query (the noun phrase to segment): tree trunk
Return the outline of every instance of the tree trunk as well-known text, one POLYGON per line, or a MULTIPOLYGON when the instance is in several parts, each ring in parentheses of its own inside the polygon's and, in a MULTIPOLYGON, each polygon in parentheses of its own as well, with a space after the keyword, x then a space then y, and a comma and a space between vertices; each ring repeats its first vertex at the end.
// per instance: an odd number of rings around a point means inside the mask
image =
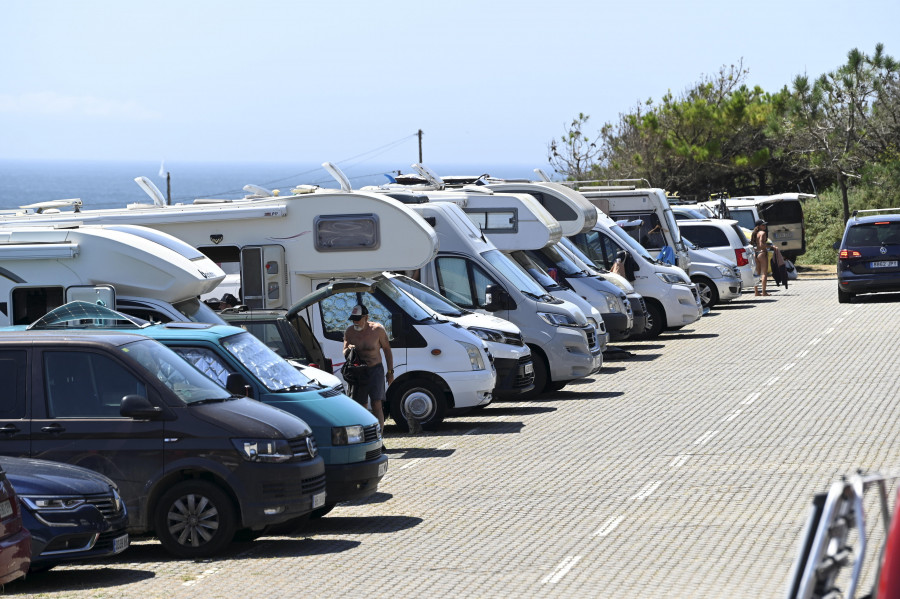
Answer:
POLYGON ((837 180, 840 188, 842 197, 843 214, 844 224, 848 222, 850 215, 849 207, 848 188, 846 178, 842 172, 839 172, 837 180))

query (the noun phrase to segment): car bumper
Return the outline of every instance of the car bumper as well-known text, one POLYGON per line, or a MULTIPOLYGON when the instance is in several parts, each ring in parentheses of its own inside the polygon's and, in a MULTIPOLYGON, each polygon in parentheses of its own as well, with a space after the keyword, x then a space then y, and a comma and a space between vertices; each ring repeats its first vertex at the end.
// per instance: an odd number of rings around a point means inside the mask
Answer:
POLYGON ((0 541, 0 584, 5 584, 24 576, 30 567, 31 543, 31 536, 28 530, 23 527, 16 533, 0 541))
POLYGON ((61 511, 57 514, 47 513, 36 515, 27 509, 23 510, 23 522, 32 534, 32 567, 90 558, 110 556, 120 553, 128 546, 127 533, 127 516, 124 510, 116 516, 106 519, 94 505, 84 504, 77 509, 61 511))
POLYGON ((557 332, 548 344, 541 346, 549 362, 551 380, 558 381, 573 380, 587 376, 595 370, 595 360, 587 343, 585 334, 581 329, 572 327, 558 327, 557 332))
POLYGON ((388 470, 388 456, 382 452, 378 457, 362 462, 350 464, 326 465, 326 501, 330 504, 359 499, 367 497, 375 493, 379 483, 388 470))
POLYGON ((441 372, 440 375, 452 391, 454 402, 453 408, 470 408, 489 404, 492 398, 492 390, 495 385, 496 376, 494 370, 489 368, 484 370, 460 372, 441 372))
POLYGON ((720 301, 725 302, 731 301, 741 296, 742 280, 734 278, 722 278, 720 279, 714 279, 719 296, 720 301))
POLYGON ((272 525, 283 523, 308 513, 319 507, 326 490, 326 471, 324 461, 320 456, 312 460, 274 464, 253 463, 251 467, 238 469, 235 473, 235 480, 230 481, 239 499, 243 519, 241 527, 256 530, 272 525))
POLYGON ((497 373, 497 381, 493 391, 494 398, 511 398, 528 392, 534 389, 534 379, 533 360, 530 353, 518 358, 495 358, 494 363, 497 373))
POLYGON ((844 292, 853 293, 896 292, 900 290, 900 273, 868 274, 857 275, 851 272, 838 272, 838 281, 839 289, 844 292))
POLYGON ((626 339, 631 335, 632 330, 634 330, 634 317, 629 318, 629 314, 619 312, 601 313, 607 331, 610 337, 610 341, 616 341, 626 339))

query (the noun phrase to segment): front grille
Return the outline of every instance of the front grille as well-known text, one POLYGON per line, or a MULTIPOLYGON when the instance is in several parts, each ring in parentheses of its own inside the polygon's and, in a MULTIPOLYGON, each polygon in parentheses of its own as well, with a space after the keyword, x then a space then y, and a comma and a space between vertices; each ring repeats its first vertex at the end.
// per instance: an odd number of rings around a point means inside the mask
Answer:
POLYGON ((378 439, 378 424, 373 424, 368 426, 364 427, 364 436, 365 442, 369 442, 374 441, 378 439))
POLYGON ((383 452, 381 447, 377 447, 379 448, 366 452, 365 457, 365 461, 368 461, 376 459, 381 456, 383 452))
POLYGON ((646 303, 642 295, 639 299, 640 307, 641 305, 641 310, 642 314, 647 314, 647 310, 646 303))
POLYGON ((531 356, 527 356, 519 358, 514 383, 514 388, 525 387, 532 385, 534 381, 534 373, 533 368, 529 374, 525 374, 525 366, 528 364, 533 364, 533 360, 531 356))
POLYGON ((295 460, 302 461, 310 460, 314 458, 317 452, 317 446, 314 437, 310 436, 303 436, 292 439, 289 441, 293 455, 295 460), (310 454, 310 448, 307 444, 307 438, 309 438, 314 453, 310 454))
POLYGON ((324 473, 318 476, 301 480, 301 487, 303 494, 313 494, 325 490, 326 484, 326 476, 324 473))
POLYGON ((592 350, 597 348, 597 341, 596 330, 593 326, 589 326, 584 328, 587 335, 587 339, 588 345, 592 350))
POLYGON ((342 390, 340 390, 336 387, 335 387, 320 391, 319 395, 325 398, 337 396, 342 394, 342 390))
POLYGON ((629 300, 627 297, 623 299, 623 301, 625 309, 625 313, 628 315, 633 315, 633 310, 630 299, 629 300))
POLYGON ((112 494, 102 494, 98 495, 93 495, 85 496, 84 498, 86 502, 94 506, 103 516, 107 520, 121 514, 122 509, 122 505, 121 503, 118 510, 117 508, 115 499, 112 494))

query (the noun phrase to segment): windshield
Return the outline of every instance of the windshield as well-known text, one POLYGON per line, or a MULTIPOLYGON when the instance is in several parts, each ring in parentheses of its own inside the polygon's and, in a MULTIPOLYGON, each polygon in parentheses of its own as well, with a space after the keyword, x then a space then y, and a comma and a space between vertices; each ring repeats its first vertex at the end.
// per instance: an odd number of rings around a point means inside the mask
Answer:
POLYGON ((153 340, 146 339, 122 346, 120 350, 132 357, 155 378, 168 388, 187 404, 204 401, 229 399, 230 393, 202 374, 170 349, 153 340))
POLYGON ((522 292, 535 298, 539 298, 545 295, 545 290, 532 278, 528 274, 524 269, 498 250, 494 249, 483 252, 482 255, 486 261, 499 271, 511 284, 515 286, 522 292))
POLYGON ((525 269, 529 275, 547 291, 552 291, 564 289, 553 276, 542 268, 527 254, 523 251, 516 251, 508 255, 518 264, 525 269))
POLYGON ((396 287, 391 279, 381 279, 374 287, 381 291, 389 298, 415 322, 422 322, 433 318, 425 309, 396 287))
POLYGON ((443 315, 457 317, 462 316, 467 312, 448 299, 417 281, 404 276, 398 276, 390 279, 395 285, 437 313, 443 315))
POLYGON ((246 331, 222 340, 222 346, 243 365, 270 391, 284 391, 300 389, 314 385, 313 381, 292 366, 258 339, 246 331))
POLYGON ((640 255, 651 262, 656 262, 654 260, 643 246, 639 244, 618 225, 613 225, 609 227, 610 231, 618 237, 620 241, 627 245, 632 251, 640 255))
POLYGON ((580 250, 571 250, 565 242, 569 240, 564 238, 556 249, 563 255, 574 263, 583 272, 590 276, 597 276, 600 274, 591 261, 581 254, 580 250))
POLYGON ((605 270, 601 268, 592 260, 584 254, 581 249, 574 244, 570 239, 564 237, 561 240, 562 245, 567 249, 579 260, 586 266, 588 271, 594 269, 598 271, 605 270))
POLYGON ((185 317, 186 321, 213 324, 226 324, 224 320, 219 316, 208 306, 197 298, 193 298, 173 304, 174 308, 185 317))
POLYGON ((666 222, 669 229, 672 235, 674 244, 679 244, 681 240, 680 235, 680 231, 678 226, 674 215, 671 209, 667 207, 664 212, 666 222))
POLYGON ((560 252, 553 246, 547 246, 539 251, 550 260, 561 270, 568 276, 579 276, 584 275, 584 270, 568 257, 560 252))

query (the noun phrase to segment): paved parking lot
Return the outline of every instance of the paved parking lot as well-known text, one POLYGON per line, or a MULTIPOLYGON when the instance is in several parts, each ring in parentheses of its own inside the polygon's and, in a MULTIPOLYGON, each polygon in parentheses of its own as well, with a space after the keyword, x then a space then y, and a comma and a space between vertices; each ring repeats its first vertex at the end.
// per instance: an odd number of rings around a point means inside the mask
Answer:
POLYGON ((139 541, 117 559, 59 568, 8 586, 5 593, 44 597, 666 597, 782 597, 811 496, 847 472, 896 470, 900 464, 900 436, 896 435, 898 377, 896 340, 900 315, 900 295, 886 295, 839 306, 835 280, 799 280, 763 299, 750 295, 714 311, 693 326, 653 341, 622 344, 632 357, 607 361, 603 372, 538 401, 499 403, 449 422, 437 433, 408 437, 388 428, 386 442, 392 462, 378 494, 364 504, 342 506, 301 532, 234 545, 222 558, 201 562, 172 560, 155 541, 139 541))

